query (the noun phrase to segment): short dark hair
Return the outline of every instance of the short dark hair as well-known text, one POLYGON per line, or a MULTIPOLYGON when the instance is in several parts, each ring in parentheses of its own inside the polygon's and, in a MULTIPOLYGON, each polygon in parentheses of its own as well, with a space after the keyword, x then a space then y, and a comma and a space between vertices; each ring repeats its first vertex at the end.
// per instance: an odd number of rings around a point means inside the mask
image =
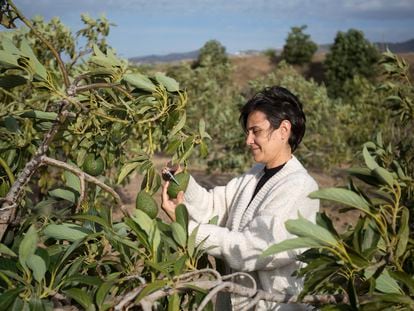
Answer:
POLYGON ((291 124, 291 134, 288 141, 293 152, 299 145, 304 135, 306 127, 306 118, 304 113, 302 104, 298 98, 287 89, 279 86, 275 86, 271 87, 268 87, 257 93, 241 108, 239 121, 242 126, 244 131, 246 132, 247 121, 249 114, 255 111, 260 111, 265 114, 273 129, 277 129, 283 120, 288 120, 291 124))

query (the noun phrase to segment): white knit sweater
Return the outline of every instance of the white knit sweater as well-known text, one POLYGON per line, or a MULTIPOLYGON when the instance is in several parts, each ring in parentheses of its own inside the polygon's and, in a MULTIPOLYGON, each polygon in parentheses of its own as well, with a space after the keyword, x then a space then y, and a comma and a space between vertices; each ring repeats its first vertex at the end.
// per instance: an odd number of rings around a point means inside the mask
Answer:
MULTIPOLYGON (((263 164, 257 164, 248 172, 239 177, 233 179, 225 186, 216 187, 208 191, 202 187, 191 177, 185 195, 185 202, 191 218, 189 225, 190 233, 197 225, 199 227, 196 239, 198 243, 207 238, 204 247, 216 246, 208 250, 209 254, 224 260, 232 270, 248 272, 256 279, 259 287, 267 291, 282 294, 298 294, 302 287, 302 281, 290 275, 299 268, 299 263, 294 260, 299 251, 284 252, 268 257, 260 257, 263 251, 272 245, 292 237, 285 228, 284 222, 289 219, 296 219, 299 212, 306 219, 314 221, 316 213, 319 209, 319 201, 308 198, 310 192, 317 190, 317 184, 297 159, 293 156, 282 169, 267 181, 251 201, 256 185, 263 173, 263 164), (214 215, 219 217, 218 225, 207 224, 214 215)), ((302 310, 300 306, 296 305, 268 304, 262 302, 257 310, 302 310)), ((239 298, 232 297, 233 310, 239 309, 247 300, 239 298)), ((241 280, 245 285, 250 286, 248 280, 241 280)))

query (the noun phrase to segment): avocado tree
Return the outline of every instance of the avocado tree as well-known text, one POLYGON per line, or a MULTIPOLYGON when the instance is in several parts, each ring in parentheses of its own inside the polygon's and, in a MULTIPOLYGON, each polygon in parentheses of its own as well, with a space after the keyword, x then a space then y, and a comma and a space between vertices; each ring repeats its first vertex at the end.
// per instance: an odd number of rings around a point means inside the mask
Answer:
MULTIPOLYGON (((186 162, 192 151, 208 137, 204 123, 200 122, 195 133, 185 125, 187 94, 175 80, 161 73, 149 76, 133 70, 104 41, 108 31, 108 21, 84 16, 85 28, 76 35, 87 43, 79 50, 70 32, 56 18, 47 24, 40 19, 28 21, 10 0, 0 0, 1 25, 13 28, 17 18, 27 26, 19 31, 1 33, 0 50, 0 96, 3 104, 0 109, 0 255, 0 310, 50 310, 70 306, 74 310, 126 310, 136 307, 145 310, 213 310, 211 301, 218 292, 223 290, 253 298, 249 307, 253 307, 260 300, 294 303, 298 301, 313 303, 343 301, 346 297, 339 295, 292 297, 271 294, 258 289, 250 275, 242 272, 223 276, 212 268, 202 243, 196 244, 197 229, 188 233, 188 215, 184 204, 177 208, 175 221, 166 224, 153 213, 153 195, 160 186, 161 176, 155 170, 152 158, 156 151, 166 151, 175 162, 186 162), (138 209, 126 210, 120 196, 114 189, 116 184, 124 182, 134 169, 145 176, 137 202, 138 209), (252 287, 244 287, 232 281, 238 275, 252 280, 252 287), (123 213, 122 219, 114 219, 111 212, 118 207, 123 213)), ((180 180, 184 186, 188 176, 180 180)))
POLYGON ((195 67, 207 67, 219 65, 223 65, 228 64, 228 58, 225 47, 217 40, 208 40, 203 46, 200 50, 198 57, 193 66, 195 67))
MULTIPOLYGON (((414 276, 413 230, 412 223, 414 207, 413 202, 414 192, 413 149, 412 138, 405 135, 397 134, 387 143, 379 132, 375 139, 364 144, 362 154, 365 165, 348 169, 351 179, 347 187, 322 189, 311 194, 310 197, 326 200, 343 205, 343 211, 352 209, 360 212, 360 216, 356 224, 348 228, 343 232, 337 232, 330 218, 324 213, 318 215, 316 225, 302 218, 286 222, 286 229, 297 237, 270 247, 264 254, 271 254, 296 248, 311 247, 299 257, 307 266, 296 273, 305 278, 303 295, 313 293, 344 294, 350 299, 346 304, 325 307, 329 310, 370 310, 374 309, 409 310, 414 308, 414 276)), ((396 118, 393 131, 403 133, 412 131, 414 119, 412 98, 414 90, 406 62, 387 51, 383 56, 381 63, 384 69, 383 73, 387 80, 378 91, 383 91, 383 108, 391 110, 396 118)))
POLYGON ((281 58, 285 60, 287 63, 292 64, 302 65, 310 62, 313 56, 317 49, 317 45, 311 39, 310 35, 306 34, 303 32, 308 26, 304 25, 300 27, 292 27, 282 51, 281 58))
POLYGON ((355 29, 351 29, 346 32, 338 32, 335 38, 335 41, 326 57, 324 64, 325 69, 326 81, 330 95, 342 97, 355 86, 351 82, 355 77, 360 76, 369 79, 375 77, 377 71, 375 65, 379 59, 379 53, 375 46, 370 43, 364 36, 363 32, 355 29))

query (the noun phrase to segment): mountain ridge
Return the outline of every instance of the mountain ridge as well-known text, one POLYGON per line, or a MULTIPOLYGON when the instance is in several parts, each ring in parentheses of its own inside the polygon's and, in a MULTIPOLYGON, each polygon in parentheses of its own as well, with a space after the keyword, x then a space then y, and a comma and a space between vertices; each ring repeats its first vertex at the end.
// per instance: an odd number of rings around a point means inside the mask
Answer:
MULTIPOLYGON (((137 57, 132 57, 128 60, 133 63, 143 64, 164 63, 187 60, 192 60, 197 59, 199 53, 199 49, 194 51, 185 52, 179 53, 172 53, 161 55, 154 54, 137 57)), ((406 41, 400 42, 376 42, 372 43, 381 51, 385 51, 387 47, 391 52, 396 53, 405 53, 414 52, 414 38, 406 41)), ((228 54, 231 55, 237 55, 258 54, 264 52, 259 50, 247 50, 245 51, 241 51, 235 54, 228 54)), ((332 44, 319 44, 317 52, 328 52, 332 44)), ((276 51, 280 52, 281 48, 276 51)))

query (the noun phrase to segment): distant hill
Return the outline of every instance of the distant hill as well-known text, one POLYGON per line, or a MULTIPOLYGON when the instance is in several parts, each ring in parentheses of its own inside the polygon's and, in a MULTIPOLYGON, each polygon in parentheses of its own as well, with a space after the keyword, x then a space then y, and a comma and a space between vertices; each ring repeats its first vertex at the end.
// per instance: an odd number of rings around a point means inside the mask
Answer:
MULTIPOLYGON (((161 63, 165 63, 186 60, 193 60, 197 58, 199 53, 199 50, 194 51, 181 53, 172 53, 164 55, 151 55, 139 57, 133 57, 129 59, 130 62, 144 64, 161 63)), ((414 52, 414 39, 406 41, 397 43, 380 43, 378 42, 374 43, 379 49, 380 51, 384 51, 387 47, 391 52, 398 53, 405 53, 414 52)), ((332 44, 320 44, 317 52, 321 52, 325 53, 329 51, 332 44)), ((253 51, 249 50, 247 51, 241 51, 235 54, 238 55, 255 55, 260 53, 260 51, 253 51)), ((280 51, 277 52, 280 53, 280 51)))
MULTIPOLYGON (((396 53, 405 53, 414 52, 414 39, 410 39, 410 40, 402 42, 395 43, 385 42, 375 42, 374 45, 381 51, 385 51, 387 47, 391 52, 396 53)), ((323 45, 319 45, 318 52, 325 52, 325 53, 329 51, 332 44, 321 44, 323 45)))
POLYGON ((133 57, 129 59, 130 62, 143 64, 156 63, 171 62, 185 60, 190 60, 198 58, 199 50, 195 51, 180 53, 172 53, 164 55, 151 55, 139 57, 133 57))
POLYGON ((412 39, 407 41, 398 43, 375 43, 376 45, 380 50, 381 51, 385 51, 387 47, 391 52, 396 53, 403 53, 414 52, 414 39, 412 39))

